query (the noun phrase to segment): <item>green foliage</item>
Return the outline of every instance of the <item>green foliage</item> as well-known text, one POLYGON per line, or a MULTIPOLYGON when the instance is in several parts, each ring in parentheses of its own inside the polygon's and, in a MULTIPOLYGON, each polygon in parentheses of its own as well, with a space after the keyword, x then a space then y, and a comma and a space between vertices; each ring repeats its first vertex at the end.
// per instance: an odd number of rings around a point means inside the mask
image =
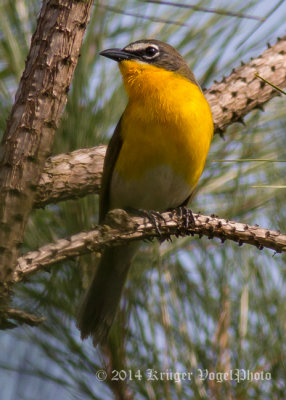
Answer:
MULTIPOLYGON (((93 349, 90 341, 82 343, 74 323, 75 311, 85 284, 94 267, 95 254, 53 265, 50 273, 44 272, 17 286, 13 304, 28 311, 46 316, 46 322, 39 328, 20 328, 2 335, 0 363, 6 382, 4 386, 5 400, 49 398, 76 399, 111 399, 112 383, 96 381, 95 371, 106 368, 106 363, 112 361, 112 368, 129 371, 133 378, 138 370, 176 371, 193 373, 192 379, 180 382, 165 379, 149 381, 144 377, 126 382, 137 399, 222 399, 282 399, 285 395, 285 366, 284 362, 286 314, 286 292, 285 257, 267 250, 260 251, 250 246, 241 247, 229 242, 223 243, 205 238, 181 238, 159 246, 157 242, 144 244, 134 263, 117 320, 110 337, 108 349, 93 349), (272 380, 221 382, 200 379, 200 370, 227 372, 231 369, 271 372, 272 380)), ((233 68, 264 50, 268 41, 274 42, 280 21, 286 18, 286 6, 279 2, 278 14, 264 1, 231 2, 231 10, 262 16, 269 15, 265 23, 140 2, 120 0, 105 2, 96 1, 75 74, 64 115, 54 145, 54 154, 107 142, 126 104, 126 99, 116 65, 98 56, 100 50, 110 47, 120 47, 139 38, 152 37, 169 42, 183 54, 203 86, 210 86, 214 79, 219 79, 233 68), (108 7, 177 22, 188 26, 155 22, 110 11, 108 7)), ((285 96, 270 101, 264 112, 256 111, 246 117, 246 126, 236 124, 228 128, 223 141, 218 135, 214 138, 206 167, 191 209, 208 214, 214 213, 224 217, 286 231, 285 189, 254 188, 255 185, 285 186, 284 164, 271 162, 216 162, 212 160, 241 159, 286 160, 285 117, 285 96)), ((3 0, 0 7, 0 134, 4 131, 6 121, 23 67, 41 3, 35 0, 3 0)), ((97 196, 91 195, 84 198, 48 206, 45 210, 34 211, 29 221, 24 244, 25 250, 35 249, 46 243, 90 228, 97 220, 97 196)), ((230 2, 206 1, 196 3, 205 7, 230 8, 230 2)))

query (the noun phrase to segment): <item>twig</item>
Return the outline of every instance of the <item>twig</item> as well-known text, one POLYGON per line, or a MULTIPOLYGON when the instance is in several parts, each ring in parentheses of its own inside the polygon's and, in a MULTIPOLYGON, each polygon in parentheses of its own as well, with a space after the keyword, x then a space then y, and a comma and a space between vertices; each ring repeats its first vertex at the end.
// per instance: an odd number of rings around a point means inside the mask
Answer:
MULTIPOLYGON (((241 245, 245 243, 256 246, 260 251, 264 247, 271 249, 277 252, 282 252, 286 251, 286 235, 279 232, 266 229, 237 222, 230 221, 213 216, 206 216, 199 214, 194 214, 195 224, 195 228, 191 225, 185 226, 185 220, 176 213, 168 212, 161 214, 165 221, 160 227, 161 235, 159 236, 155 228, 151 223, 146 223, 143 218, 134 217, 132 218, 122 210, 114 210, 108 213, 108 221, 109 226, 105 225, 88 232, 82 232, 65 239, 61 239, 53 243, 48 244, 35 251, 30 252, 24 256, 19 258, 17 267, 12 277, 11 283, 19 282, 28 276, 41 270, 45 270, 53 264, 68 258, 79 256, 93 251, 99 252, 105 247, 114 246, 136 240, 151 240, 158 236, 160 241, 170 239, 171 235, 179 236, 192 235, 206 236, 210 239, 215 238, 219 238, 223 242, 227 239, 234 241, 241 245)), ((162 222, 158 218, 158 225, 162 222)))
POLYGON ((11 319, 21 324, 26 324, 30 326, 36 326, 45 321, 45 318, 36 316, 33 314, 25 312, 25 311, 13 308, 8 308, 1 314, 0 325, 0 329, 4 330, 5 329, 12 329, 16 327, 17 325, 10 321, 11 319))
POLYGON ((137 13, 127 11, 117 8, 108 6, 100 5, 100 7, 112 12, 121 14, 132 17, 151 21, 159 23, 175 25, 180 26, 188 27, 191 25, 177 21, 172 20, 168 20, 158 17, 151 16, 147 16, 137 13))
POLYGON ((232 17, 257 20, 262 22, 266 19, 264 18, 250 15, 237 12, 234 12, 221 9, 208 8, 202 7, 195 5, 186 4, 175 2, 159 0, 143 0, 143 2, 147 3, 151 3, 161 5, 166 5, 173 6, 179 8, 192 9, 196 11, 221 15, 232 17))
POLYGON ((275 85, 271 82, 268 80, 267 80, 261 76, 257 73, 255 73, 255 76, 262 80, 262 81, 266 83, 275 89, 279 92, 285 95, 286 95, 286 92, 284 91, 276 85, 275 85))

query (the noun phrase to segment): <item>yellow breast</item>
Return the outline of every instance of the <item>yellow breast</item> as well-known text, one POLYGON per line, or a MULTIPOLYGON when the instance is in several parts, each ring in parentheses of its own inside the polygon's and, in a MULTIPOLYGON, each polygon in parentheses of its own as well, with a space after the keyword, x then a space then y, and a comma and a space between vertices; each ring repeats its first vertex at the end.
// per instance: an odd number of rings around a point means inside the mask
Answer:
POLYGON ((115 168, 116 172, 126 179, 140 179, 147 171, 162 165, 170 167, 192 187, 196 185, 203 170, 213 133, 213 125, 211 112, 208 104, 199 87, 180 75, 173 72, 164 70, 150 65, 137 63, 133 61, 124 61, 119 64, 129 100, 121 121, 121 133, 123 144, 115 168))

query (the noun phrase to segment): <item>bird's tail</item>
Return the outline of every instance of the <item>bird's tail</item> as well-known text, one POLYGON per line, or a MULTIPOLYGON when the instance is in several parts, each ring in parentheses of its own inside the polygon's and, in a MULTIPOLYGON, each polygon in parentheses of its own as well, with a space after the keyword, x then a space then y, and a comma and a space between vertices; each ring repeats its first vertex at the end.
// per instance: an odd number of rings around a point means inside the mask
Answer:
POLYGON ((131 243, 127 245, 109 248, 104 251, 94 275, 91 283, 87 291, 79 308, 77 325, 81 332, 81 338, 85 340, 90 334, 93 338, 94 345, 105 341, 112 325, 119 305, 121 296, 131 263, 134 254, 138 246, 138 243, 131 243))

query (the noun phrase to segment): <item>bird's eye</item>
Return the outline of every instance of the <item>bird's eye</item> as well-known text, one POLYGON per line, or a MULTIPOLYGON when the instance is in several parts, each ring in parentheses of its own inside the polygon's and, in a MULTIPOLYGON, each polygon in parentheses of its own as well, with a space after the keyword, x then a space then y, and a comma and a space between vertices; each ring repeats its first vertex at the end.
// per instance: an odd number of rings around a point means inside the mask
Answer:
POLYGON ((148 46, 145 51, 146 56, 150 58, 157 54, 158 52, 158 50, 154 47, 152 46, 148 46))

